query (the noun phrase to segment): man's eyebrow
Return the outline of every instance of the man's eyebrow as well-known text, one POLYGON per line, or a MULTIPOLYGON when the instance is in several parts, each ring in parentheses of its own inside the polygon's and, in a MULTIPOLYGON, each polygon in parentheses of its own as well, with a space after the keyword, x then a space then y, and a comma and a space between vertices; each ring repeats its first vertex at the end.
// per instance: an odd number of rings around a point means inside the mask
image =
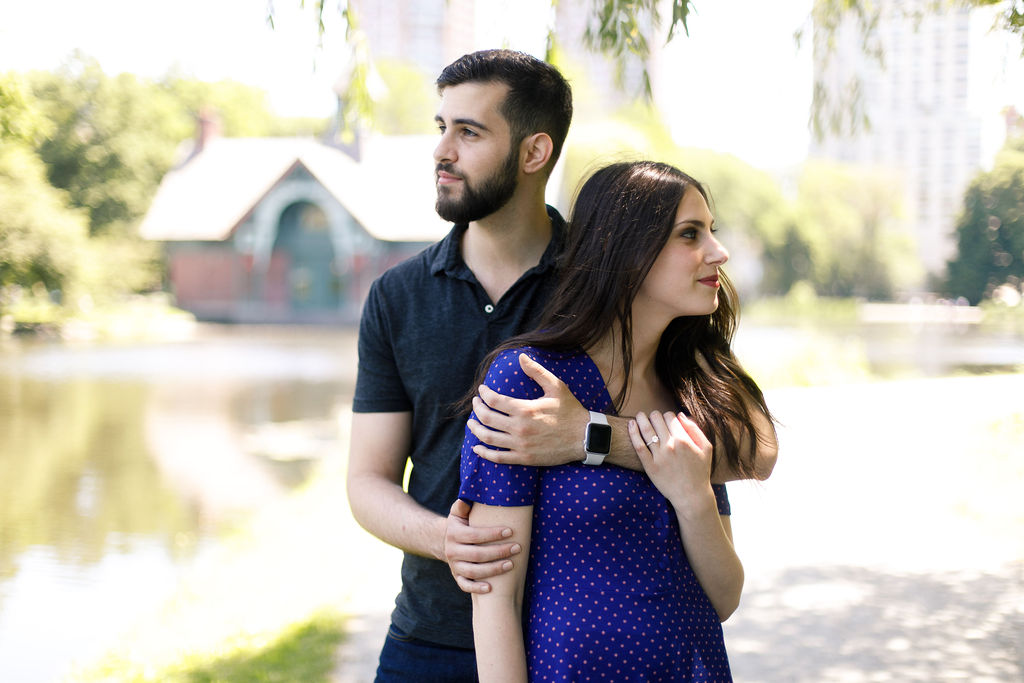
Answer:
MULTIPOLYGON (((487 126, 476 120, 469 118, 457 118, 452 121, 452 125, 467 125, 485 131, 491 131, 487 126)), ((434 117, 435 122, 440 123, 444 123, 444 118, 439 114, 434 117)))

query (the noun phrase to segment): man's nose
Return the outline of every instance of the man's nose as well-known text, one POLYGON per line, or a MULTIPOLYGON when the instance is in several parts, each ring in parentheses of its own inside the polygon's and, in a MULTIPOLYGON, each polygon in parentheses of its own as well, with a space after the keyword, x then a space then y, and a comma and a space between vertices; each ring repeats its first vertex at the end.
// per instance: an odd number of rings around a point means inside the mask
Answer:
POLYGON ((454 147, 450 144, 450 140, 447 133, 443 133, 439 141, 434 150, 433 155, 435 162, 440 163, 448 163, 456 161, 454 147))

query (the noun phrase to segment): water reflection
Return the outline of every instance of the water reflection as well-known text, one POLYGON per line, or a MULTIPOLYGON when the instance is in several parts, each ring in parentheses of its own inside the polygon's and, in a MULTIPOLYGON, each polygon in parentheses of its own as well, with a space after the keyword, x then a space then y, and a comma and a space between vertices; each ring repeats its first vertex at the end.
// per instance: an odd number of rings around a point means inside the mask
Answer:
POLYGON ((337 414, 351 390, 353 333, 347 332, 205 328, 195 340, 178 344, 80 347, 8 341, 0 361, 0 680, 54 681, 78 658, 94 656, 139 614, 170 594, 184 568, 226 529, 306 480, 316 463, 339 454, 337 414))

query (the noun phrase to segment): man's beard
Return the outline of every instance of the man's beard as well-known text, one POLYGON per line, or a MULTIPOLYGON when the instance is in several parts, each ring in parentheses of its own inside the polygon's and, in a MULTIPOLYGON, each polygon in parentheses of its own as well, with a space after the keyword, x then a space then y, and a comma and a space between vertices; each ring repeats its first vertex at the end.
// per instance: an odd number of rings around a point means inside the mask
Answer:
MULTIPOLYGON (((448 196, 444 190, 439 187, 435 210, 444 220, 459 224, 464 224, 481 219, 498 211, 512 198, 517 186, 518 162, 518 151, 514 145, 501 167, 491 176, 482 182, 479 189, 475 189, 467 178, 462 177, 462 195, 459 199, 448 196)), ((446 165, 438 165, 437 170, 451 172, 451 167, 446 165)))

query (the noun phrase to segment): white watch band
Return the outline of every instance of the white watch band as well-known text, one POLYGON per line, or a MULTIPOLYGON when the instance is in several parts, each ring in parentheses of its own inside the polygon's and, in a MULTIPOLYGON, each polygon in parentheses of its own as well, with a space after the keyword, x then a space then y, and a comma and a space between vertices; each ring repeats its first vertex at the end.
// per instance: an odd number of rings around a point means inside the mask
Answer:
MULTIPOLYGON (((582 462, 586 465, 601 465, 606 457, 607 453, 600 453, 592 452, 587 450, 587 440, 585 436, 583 445, 585 456, 582 462)), ((609 425, 606 416, 602 413, 593 411, 589 411, 590 419, 590 423, 609 425)))

